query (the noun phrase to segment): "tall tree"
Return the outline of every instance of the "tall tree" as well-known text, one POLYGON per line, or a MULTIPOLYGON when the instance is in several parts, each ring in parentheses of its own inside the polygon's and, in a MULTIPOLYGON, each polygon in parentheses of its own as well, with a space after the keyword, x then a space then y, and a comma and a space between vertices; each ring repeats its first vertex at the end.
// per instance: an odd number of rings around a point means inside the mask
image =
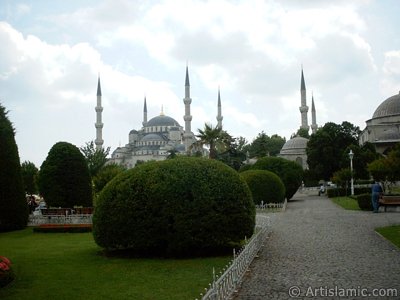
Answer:
POLYGON ((333 173, 344 167, 349 165, 348 151, 350 146, 354 147, 358 147, 358 135, 360 132, 359 128, 348 122, 343 122, 341 125, 330 122, 328 122, 314 134, 311 136, 307 146, 307 154, 308 158, 307 160, 309 167, 319 179, 329 180, 333 173))
POLYGON ((80 150, 83 154, 87 163, 90 175, 93 178, 105 164, 107 161, 107 155, 108 157, 110 151, 110 147, 105 148, 107 149, 102 148, 99 150, 95 148, 95 145, 93 141, 90 141, 80 148, 80 150))
POLYGON ((76 205, 88 206, 92 206, 92 184, 87 165, 83 155, 76 146, 66 142, 57 142, 50 150, 46 159, 41 166, 38 179, 39 189, 45 200, 49 206, 64 207, 72 207, 76 205))
POLYGON ((11 122, 8 118, 5 108, 0 103, 0 231, 8 231, 21 229, 26 226, 28 217, 28 209, 23 188, 20 161, 17 145, 15 141, 15 132, 11 122))
POLYGON ((24 187, 25 193, 28 194, 32 195, 33 194, 37 194, 38 190, 37 183, 38 169, 35 165, 35 164, 29 161, 24 161, 21 165, 21 170, 24 187))
POLYGON ((278 155, 282 147, 286 142, 285 138, 280 137, 279 135, 275 134, 270 137, 264 132, 262 131, 253 141, 250 145, 249 148, 250 157, 255 157, 276 156, 278 155))
POLYGON ((199 144, 206 145, 209 147, 209 158, 214 160, 217 156, 217 144, 222 141, 222 140, 227 138, 225 135, 225 137, 221 135, 222 131, 223 130, 219 127, 214 127, 210 124, 206 123, 204 128, 203 130, 199 129, 198 130, 199 134, 195 136, 200 139, 198 140, 199 144))

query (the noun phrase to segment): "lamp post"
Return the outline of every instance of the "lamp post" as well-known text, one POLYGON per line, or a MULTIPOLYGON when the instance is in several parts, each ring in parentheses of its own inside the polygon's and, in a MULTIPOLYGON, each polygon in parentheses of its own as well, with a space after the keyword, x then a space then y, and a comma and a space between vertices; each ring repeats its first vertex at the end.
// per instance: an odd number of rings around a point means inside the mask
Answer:
POLYGON ((354 154, 350 148, 349 156, 350 160, 351 179, 351 195, 354 196, 354 189, 353 172, 353 160, 354 154))

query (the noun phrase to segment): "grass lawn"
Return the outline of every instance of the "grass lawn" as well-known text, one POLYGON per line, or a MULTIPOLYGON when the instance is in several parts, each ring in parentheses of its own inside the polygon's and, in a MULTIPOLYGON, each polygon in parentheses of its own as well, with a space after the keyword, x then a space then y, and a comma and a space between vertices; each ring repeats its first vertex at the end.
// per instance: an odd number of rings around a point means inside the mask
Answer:
POLYGON ((394 244, 395 245, 400 248, 400 225, 396 225, 398 226, 393 226, 378 228, 375 230, 379 233, 394 244))
POLYGON ((335 198, 331 198, 333 202, 337 204, 345 209, 350 210, 360 210, 357 200, 353 199, 349 197, 333 197, 335 198))
POLYGON ((212 267, 219 271, 227 264, 231 257, 223 257, 192 259, 146 259, 106 257, 101 254, 101 248, 96 245, 91 233, 33 233, 31 227, 24 230, 0 234, 0 255, 8 257, 12 262, 17 278, 7 287, 0 289, 0 299, 16 299, 20 300, 29 299, 86 299, 193 299, 198 298, 200 294, 212 279, 212 267))

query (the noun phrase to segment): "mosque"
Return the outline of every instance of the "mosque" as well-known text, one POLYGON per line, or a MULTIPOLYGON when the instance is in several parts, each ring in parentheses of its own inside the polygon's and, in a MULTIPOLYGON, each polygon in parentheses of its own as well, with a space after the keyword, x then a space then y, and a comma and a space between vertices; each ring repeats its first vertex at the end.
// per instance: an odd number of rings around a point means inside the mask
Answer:
MULTIPOLYGON (((296 162, 304 168, 302 169, 308 169, 306 149, 307 147, 308 139, 300 136, 296 136, 285 143, 282 148, 278 156, 296 162)), ((301 115, 301 124, 300 129, 304 129, 308 132, 310 128, 308 124, 308 115, 309 107, 307 106, 306 93, 306 87, 305 83, 303 69, 301 75, 301 85, 300 89, 301 97, 301 105, 299 108, 301 115)), ((316 132, 318 128, 316 121, 316 113, 314 101, 314 97, 312 96, 311 114, 312 120, 311 127, 312 133, 316 132)))
POLYGON ((381 103, 376 109, 372 116, 372 118, 366 121, 366 128, 362 132, 359 138, 360 146, 367 142, 374 144, 377 152, 384 155, 388 154, 394 145, 400 142, 400 91, 399 93, 388 98, 381 103))
MULTIPOLYGON (((183 118, 185 123, 184 127, 179 124, 174 118, 167 116, 161 110, 161 114, 148 120, 147 111, 147 102, 145 97, 144 102, 142 128, 137 130, 133 129, 129 132, 128 143, 123 147, 118 147, 112 154, 109 163, 113 163, 122 165, 128 168, 132 168, 139 162, 143 162, 151 160, 164 160, 172 152, 179 154, 185 154, 191 151, 191 146, 196 142, 196 138, 191 129, 191 125, 192 117, 190 111, 190 107, 192 100, 190 97, 190 87, 188 67, 186 67, 185 90, 185 96, 183 100, 185 107, 185 114, 183 118)), ((101 149, 103 144, 102 133, 103 124, 101 116, 103 108, 101 106, 101 94, 100 79, 99 77, 97 92, 96 121, 95 125, 96 129, 96 137, 95 141, 96 149, 101 149)), ((218 126, 222 129, 222 120, 220 91, 218 91, 218 112, 217 116, 218 126)))

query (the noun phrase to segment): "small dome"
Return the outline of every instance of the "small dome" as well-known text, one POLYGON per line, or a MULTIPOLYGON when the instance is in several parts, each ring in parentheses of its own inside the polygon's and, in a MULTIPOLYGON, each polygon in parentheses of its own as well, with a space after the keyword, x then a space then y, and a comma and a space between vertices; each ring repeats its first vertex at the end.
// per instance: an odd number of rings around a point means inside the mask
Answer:
POLYGON ((163 139, 160 135, 152 133, 146 135, 140 140, 143 141, 148 141, 163 140, 163 139))
POLYGON ((151 119, 147 122, 146 127, 155 126, 179 126, 179 123, 174 119, 168 116, 162 115, 161 115, 151 119))
POLYGON ((138 134, 138 131, 133 129, 133 130, 130 131, 129 134, 138 134))
POLYGON ((390 97, 381 103, 375 111, 372 118, 377 118, 395 115, 399 115, 400 113, 400 93, 391 97, 390 97))
POLYGON ((306 149, 308 141, 308 139, 301 137, 297 136, 299 137, 295 137, 287 141, 283 146, 281 150, 281 153, 286 150, 301 149, 306 149))

